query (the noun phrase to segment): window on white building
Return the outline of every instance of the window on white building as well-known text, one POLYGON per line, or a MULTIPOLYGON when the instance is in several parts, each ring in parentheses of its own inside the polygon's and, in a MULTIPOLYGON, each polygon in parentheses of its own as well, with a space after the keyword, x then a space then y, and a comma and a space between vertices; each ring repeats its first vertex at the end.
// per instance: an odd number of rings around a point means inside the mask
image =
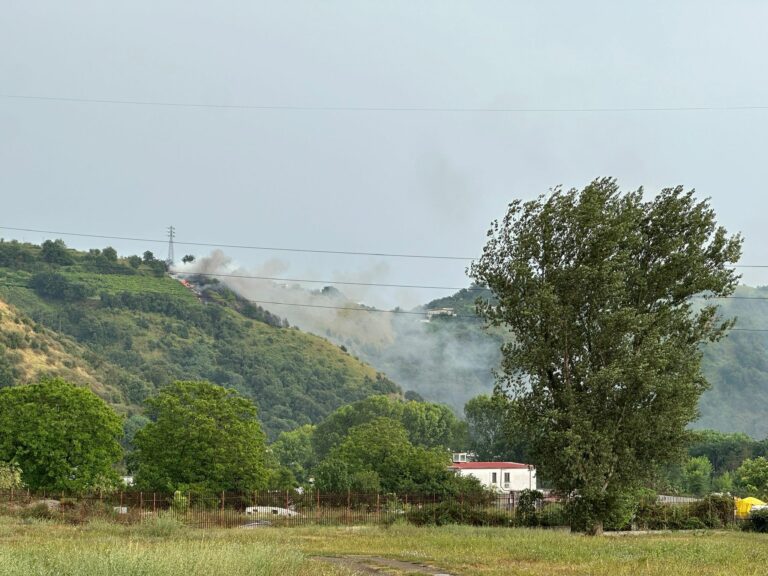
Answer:
POLYGON ((497 474, 498 473, 494 472, 492 474, 492 483, 495 484, 497 483, 497 474))

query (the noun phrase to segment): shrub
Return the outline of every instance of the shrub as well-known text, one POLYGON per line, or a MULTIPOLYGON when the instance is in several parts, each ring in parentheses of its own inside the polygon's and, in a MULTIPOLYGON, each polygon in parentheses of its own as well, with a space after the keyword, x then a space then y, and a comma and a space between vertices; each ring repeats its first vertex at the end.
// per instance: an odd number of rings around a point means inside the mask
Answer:
POLYGON ((569 520, 565 506, 559 503, 554 503, 546 506, 538 513, 538 525, 542 527, 561 527, 569 525, 569 520))
POLYGON ((171 503, 171 507, 174 512, 181 513, 186 513, 189 505, 187 496, 185 496, 182 492, 177 490, 174 493, 173 499, 171 503))
POLYGON ((166 538, 176 532, 182 527, 182 523, 171 514, 166 513, 162 513, 154 517, 149 519, 142 524, 139 530, 142 534, 154 537, 166 538))
POLYGON ((718 528, 733 522, 734 514, 734 501, 732 497, 721 495, 709 495, 701 500, 690 505, 690 510, 691 516, 698 518, 709 528, 718 528))
POLYGON ((23 519, 45 520, 53 518, 55 513, 46 502, 39 502, 24 508, 20 511, 19 516, 23 519))
POLYGON ((457 502, 442 502, 437 504, 428 504, 417 508, 413 508, 406 513, 406 519, 416 525, 432 525, 439 526, 455 524, 462 524, 476 526, 514 526, 514 520, 504 511, 477 507, 457 502))
POLYGON ((516 511, 520 524, 527 526, 535 526, 539 524, 539 517, 537 513, 537 508, 543 500, 543 493, 539 491, 524 489, 520 494, 516 511))
POLYGON ((768 509, 764 509, 760 510, 751 511, 748 521, 744 525, 744 529, 746 530, 763 533, 768 533, 768 509))

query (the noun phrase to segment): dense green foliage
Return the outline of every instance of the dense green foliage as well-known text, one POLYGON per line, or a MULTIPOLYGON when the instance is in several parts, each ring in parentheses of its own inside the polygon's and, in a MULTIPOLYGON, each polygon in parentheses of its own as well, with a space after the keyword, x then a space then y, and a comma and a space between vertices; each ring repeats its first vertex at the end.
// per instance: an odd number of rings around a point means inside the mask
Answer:
POLYGON ((761 457, 745 460, 737 470, 735 474, 739 484, 744 487, 747 494, 764 500, 768 500, 768 459, 761 457))
POLYGON ((205 382, 173 382, 147 400, 147 412, 150 422, 135 433, 134 442, 136 449, 136 486, 142 489, 170 492, 177 490, 220 491, 228 490, 249 491, 266 487, 267 472, 265 462, 265 437, 258 420, 256 407, 249 400, 230 390, 205 382))
POLYGON ((318 425, 312 437, 312 442, 317 458, 322 459, 335 447, 342 443, 349 432, 353 427, 369 422, 378 417, 390 418, 399 422, 407 432, 409 442, 428 448, 438 447, 457 450, 465 448, 467 442, 466 425, 456 417, 447 406, 431 403, 412 401, 406 401, 386 396, 373 396, 339 408, 318 425))
MULTIPOLYGON (((34 329, 59 342, 102 386, 98 393, 126 414, 140 412, 143 400, 160 388, 176 380, 206 380, 235 389, 258 404, 266 432, 272 437, 295 427, 318 422, 341 405, 375 394, 399 392, 399 388, 384 376, 323 339, 288 328, 282 319, 242 299, 213 280, 199 286, 199 295, 166 274, 165 264, 146 252, 143 257, 119 258, 110 247, 85 253, 67 249, 61 241, 49 242, 46 249, 28 244, 0 241, 0 297, 26 315, 34 329)), ((24 351, 34 344, 10 335, 8 344, 3 341, 6 335, 0 333, 0 386, 23 381, 24 351)), ((66 376, 75 379, 77 370, 66 376)))
POLYGON ((21 477, 21 470, 17 465, 5 462, 0 462, 0 491, 9 491, 21 488, 23 484, 21 477))
POLYGON ((581 190, 553 191, 548 197, 525 203, 513 202, 502 222, 493 222, 482 257, 470 268, 473 279, 492 290, 499 302, 480 302, 477 309, 492 325, 509 327, 516 337, 503 348, 502 381, 514 393, 516 413, 526 430, 535 464, 560 492, 580 495, 571 500, 574 525, 596 533, 619 506, 623 496, 652 478, 656 465, 678 458, 686 445, 686 427, 697 415, 698 399, 707 386, 700 370, 700 343, 719 339, 732 324, 718 318, 717 306, 705 304, 694 310, 690 299, 700 293, 729 296, 739 279, 729 264, 739 259, 741 240, 717 226, 712 208, 681 188, 664 189, 652 200, 644 201, 642 191, 621 193, 614 180, 601 178, 581 190))
POLYGON ((300 485, 309 481, 310 473, 316 463, 316 458, 312 443, 315 426, 311 425, 305 425, 290 431, 282 432, 270 446, 271 450, 279 465, 285 468, 290 474, 294 482, 300 485))
POLYGON ((511 404, 508 398, 501 394, 490 396, 480 395, 470 400, 465 407, 465 414, 468 426, 469 442, 469 449, 475 454, 478 461, 504 461, 527 462, 527 442, 523 431, 514 415, 511 404))
POLYGON ((450 462, 450 453, 441 448, 427 448, 413 444, 405 427, 401 422, 388 417, 378 417, 350 428, 342 441, 334 447, 317 467, 316 484, 320 490, 339 492, 350 490, 358 492, 435 493, 482 492, 478 482, 472 478, 458 476, 448 469, 450 462))
POLYGON ((0 389, 0 461, 19 466, 24 484, 34 490, 79 491, 116 485, 118 478, 114 466, 121 458, 122 454, 118 440, 122 432, 121 420, 106 404, 88 389, 76 386, 59 379, 44 379, 38 383, 0 389))
POLYGON ((758 496, 760 482, 755 483, 747 481, 748 475, 743 478, 738 473, 742 464, 752 462, 768 454, 768 439, 757 441, 742 433, 727 433, 711 430, 693 430, 690 435, 688 450, 688 459, 682 463, 670 465, 664 468, 657 482, 652 486, 656 491, 667 494, 678 494, 690 496, 701 496, 710 492, 733 494, 737 496, 758 496))

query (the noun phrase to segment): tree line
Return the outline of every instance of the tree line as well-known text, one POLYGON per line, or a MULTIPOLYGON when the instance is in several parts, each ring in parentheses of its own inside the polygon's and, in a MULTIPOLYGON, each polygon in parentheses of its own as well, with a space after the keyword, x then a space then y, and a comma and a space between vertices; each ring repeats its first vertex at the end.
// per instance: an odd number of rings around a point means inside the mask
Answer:
POLYGON ((32 490, 75 493, 113 490, 121 486, 120 471, 133 473, 136 489, 161 492, 188 491, 211 493, 314 486, 325 491, 464 493, 483 490, 477 481, 453 475, 449 470, 451 443, 463 441, 465 428, 446 406, 377 395, 336 411, 317 427, 305 426, 283 434, 268 446, 255 405, 236 391, 203 381, 175 381, 145 400, 145 414, 124 420, 90 390, 56 378, 45 378, 37 382, 0 389, 0 489, 25 486, 32 490))

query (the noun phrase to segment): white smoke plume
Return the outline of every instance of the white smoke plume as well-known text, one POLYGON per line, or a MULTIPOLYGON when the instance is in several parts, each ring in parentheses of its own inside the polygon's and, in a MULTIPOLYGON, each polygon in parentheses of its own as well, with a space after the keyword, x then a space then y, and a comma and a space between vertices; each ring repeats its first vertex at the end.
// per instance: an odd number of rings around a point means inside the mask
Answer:
MULTIPOLYGON (((428 400, 448 403, 461 415, 466 401, 480 393, 490 393, 493 386, 492 370, 499 364, 499 340, 459 319, 428 323, 425 316, 359 311, 372 287, 343 285, 340 290, 331 287, 309 289, 296 283, 233 277, 238 276, 278 277, 288 275, 289 265, 280 259, 271 259, 255 269, 243 269, 221 251, 217 250, 193 263, 176 266, 173 272, 181 274, 210 274, 230 289, 304 330, 326 338, 348 350, 388 376, 405 390, 414 390, 428 400), (354 308, 350 310, 328 309, 321 306, 354 308), (290 305, 270 304, 279 301, 290 305)), ((388 271, 386 264, 378 264, 368 269, 354 273, 335 273, 334 281, 372 283, 385 281, 388 271)))

